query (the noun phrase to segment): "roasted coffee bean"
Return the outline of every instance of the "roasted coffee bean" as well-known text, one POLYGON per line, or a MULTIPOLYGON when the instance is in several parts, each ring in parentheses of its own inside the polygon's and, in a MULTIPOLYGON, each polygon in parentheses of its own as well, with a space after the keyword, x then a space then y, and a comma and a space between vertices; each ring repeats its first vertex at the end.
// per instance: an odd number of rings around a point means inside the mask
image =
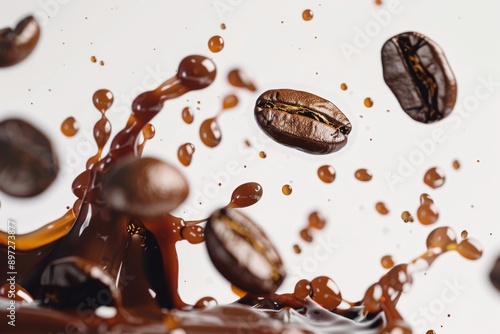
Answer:
POLYGON ((114 279, 92 262, 78 257, 66 257, 51 262, 45 268, 41 276, 41 284, 44 303, 49 304, 55 307, 65 307, 76 306, 83 303, 88 306, 96 308, 100 306, 105 306, 112 305, 120 299, 120 294, 114 284, 114 279), (85 302, 89 298, 93 298, 98 301, 98 304, 85 302))
POLYGON ((266 90, 257 100, 254 111, 257 123, 264 132, 276 141, 286 146, 292 147, 310 154, 327 154, 340 150, 347 142, 347 136, 351 130, 351 124, 347 117, 331 102, 320 97, 306 92, 287 89, 266 90))
POLYGON ((32 197, 42 192, 53 182, 57 175, 58 171, 58 165, 56 156, 50 141, 42 132, 30 124, 20 119, 9 119, 0 122, 0 190, 12 196, 21 197, 32 197))
POLYGON ((178 207, 187 197, 189 190, 187 181, 181 173, 174 167, 166 163, 154 158, 147 157, 145 158, 135 158, 127 160, 115 167, 111 174, 103 180, 104 184, 102 197, 108 206, 118 211, 130 214, 139 217, 150 217, 159 216, 168 213, 178 207))
POLYGON ((28 16, 18 23, 14 30, 8 28, 0 29, 0 67, 4 67, 14 65, 25 59, 34 49, 38 41, 40 33, 40 28, 36 20, 32 16, 28 16))
POLYGON ((490 279, 493 285, 496 289, 500 291, 500 257, 498 257, 493 267, 490 272, 490 279))
POLYGON ((259 294, 267 294, 274 293, 281 284, 286 275, 282 261, 277 251, 262 229, 247 217, 234 209, 222 209, 213 213, 207 222, 205 229, 205 241, 209 256, 220 273, 234 285, 247 292, 259 294))
POLYGON ((382 62, 384 79, 398 100, 403 110, 414 120, 424 123, 430 123, 441 120, 450 114, 456 102, 457 90, 457 84, 453 73, 441 48, 434 42, 424 35, 414 32, 406 32, 390 38, 382 47, 382 62))

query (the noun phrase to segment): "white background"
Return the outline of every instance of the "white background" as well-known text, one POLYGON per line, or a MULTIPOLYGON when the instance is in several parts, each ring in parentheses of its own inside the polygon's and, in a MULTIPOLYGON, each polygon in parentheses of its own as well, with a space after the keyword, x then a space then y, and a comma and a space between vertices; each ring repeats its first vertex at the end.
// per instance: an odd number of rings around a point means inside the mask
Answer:
MULTIPOLYGON (((17 66, 0 70, 0 120, 14 115, 28 119, 46 132, 54 142, 64 171, 47 191, 34 199, 17 200, 0 193, 0 221, 5 231, 7 218, 16 219, 20 233, 28 232, 60 216, 74 200, 69 186, 95 148, 90 133, 99 116, 90 99, 95 90, 105 87, 115 93, 115 103, 108 113, 115 133, 124 125, 132 97, 174 74, 180 60, 191 53, 212 56, 218 68, 218 78, 211 87, 167 103, 162 113, 155 118, 156 137, 146 145, 145 155, 153 155, 177 165, 189 179, 192 194, 178 213, 188 218, 199 219, 227 203, 234 188, 245 181, 261 182, 265 193, 260 203, 243 211, 263 226, 279 249, 292 277, 297 267, 309 278, 324 274, 334 278, 347 300, 359 300, 367 287, 385 273, 379 262, 382 255, 391 254, 398 263, 408 261, 425 251, 425 238, 434 227, 450 225, 459 233, 464 229, 484 246, 484 257, 472 263, 455 253, 442 256, 426 274, 418 274, 410 291, 402 297, 399 308, 417 334, 433 328, 438 333, 499 333, 500 325, 495 317, 500 310, 500 294, 491 285, 487 276, 500 250, 500 230, 497 210, 499 199, 499 165, 500 47, 498 40, 500 3, 493 1, 386 1, 377 7, 372 0, 300 1, 229 0, 207 1, 11 1, 1 0, 0 26, 12 26, 26 14, 35 13, 42 23, 42 35, 34 54, 17 66), (453 120, 427 125, 414 122, 401 109, 382 77, 380 48, 387 39, 406 30, 424 33, 442 46, 458 81, 458 97, 453 120), (280 146, 263 135, 253 119, 253 105, 257 96, 268 88, 290 88, 306 90, 335 102, 354 124, 348 145, 342 151, 326 156, 313 156, 280 146), (233 92, 240 97, 240 105, 219 117, 223 142, 215 149, 204 148, 198 137, 199 123, 219 112, 223 95, 233 92), (436 129, 444 132, 442 144, 436 145, 393 190, 384 175, 398 170, 402 160, 421 154, 415 141, 427 141, 436 129), (416 211, 421 192, 429 192, 441 212, 436 225, 404 224, 399 215, 405 210, 416 211), (328 224, 311 245, 299 242, 298 232, 306 223, 307 215, 317 208, 327 217, 328 224), (246 71, 259 88, 255 94, 228 86, 226 73, 236 66, 246 71), (435 191, 422 184, 423 173, 432 166, 439 166, 446 172, 446 184, 435 191), (191 167, 185 168, 176 161, 177 146, 190 141, 197 147, 191 167), (79 135, 66 139, 59 130, 62 120, 73 115, 81 125, 79 135), (331 163, 338 173, 334 184, 324 184, 315 176, 318 166, 331 163), (223 51, 214 55, 206 48, 209 37, 219 34, 226 40, 223 51), (365 184, 353 179, 354 170, 365 167, 372 171, 374 179, 365 184), (179 116, 184 106, 197 107, 194 124, 184 124, 179 116), (476 89, 486 92, 481 80, 497 82, 487 99, 474 99, 476 89), (380 200, 386 202, 392 213, 385 217, 377 214, 373 205, 380 200), (300 17, 304 9, 312 9, 315 17, 307 23, 300 17), (223 178, 229 162, 237 165, 237 174, 223 178), (294 192, 288 197, 281 194, 281 185, 291 183, 294 192), (357 49, 349 58, 341 50, 348 44, 357 49), (335 249, 325 256, 325 240, 335 243, 335 249), (364 97, 371 97, 375 104, 370 110, 363 106, 364 97), (296 256, 291 247, 298 241, 304 252, 296 256), (457 158, 463 166, 456 172, 450 165, 457 158), (90 61, 91 55, 105 62, 105 67, 90 61), (243 148, 245 138, 252 142, 253 150, 243 148), (449 283, 460 286, 453 294, 447 289, 449 283), (214 193, 211 187, 221 180, 222 186, 214 193), (346 92, 338 88, 343 81, 350 87, 346 92), (260 149, 267 153, 267 159, 257 157, 260 149), (222 22, 228 26, 226 30, 219 29, 222 22)), ((179 247, 181 262, 181 295, 188 303, 208 294, 222 303, 235 300, 228 284, 213 268, 202 245, 183 244, 179 247)), ((295 278, 289 278, 280 291, 292 290, 295 278)))

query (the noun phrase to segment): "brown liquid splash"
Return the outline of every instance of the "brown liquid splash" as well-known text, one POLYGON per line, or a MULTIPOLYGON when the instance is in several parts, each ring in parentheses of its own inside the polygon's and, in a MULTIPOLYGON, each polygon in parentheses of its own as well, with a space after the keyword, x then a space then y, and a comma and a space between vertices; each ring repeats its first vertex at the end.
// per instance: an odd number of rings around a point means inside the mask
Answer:
POLYGON ((222 110, 214 117, 204 120, 201 125, 199 131, 200 138, 203 143, 208 147, 213 148, 219 145, 222 139, 222 134, 217 120, 218 116, 224 111, 236 107, 238 103, 238 98, 234 95, 231 94, 224 97, 222 104, 222 110))
POLYGON ((384 202, 377 202, 375 206, 376 211, 380 214, 382 215, 386 215, 389 214, 389 210, 384 202))
POLYGON ((286 184, 282 186, 282 193, 286 196, 288 196, 292 194, 292 189, 291 185, 287 184, 286 184))
POLYGON ((373 105, 374 104, 372 99, 368 97, 364 99, 364 106, 367 108, 371 108, 373 105))
POLYGON ((97 145, 98 150, 96 154, 87 160, 87 164, 86 165, 87 169, 92 169, 93 166, 100 160, 104 146, 105 146, 109 139, 111 134, 111 125, 109 121, 105 115, 106 111, 110 108, 113 103, 114 99, 113 93, 106 89, 102 89, 95 92, 93 96, 93 103, 95 107, 101 114, 101 119, 95 124, 93 133, 95 141, 97 145))
POLYGON ((341 83, 340 85, 340 89, 344 91, 345 91, 349 88, 348 87, 346 83, 341 83))

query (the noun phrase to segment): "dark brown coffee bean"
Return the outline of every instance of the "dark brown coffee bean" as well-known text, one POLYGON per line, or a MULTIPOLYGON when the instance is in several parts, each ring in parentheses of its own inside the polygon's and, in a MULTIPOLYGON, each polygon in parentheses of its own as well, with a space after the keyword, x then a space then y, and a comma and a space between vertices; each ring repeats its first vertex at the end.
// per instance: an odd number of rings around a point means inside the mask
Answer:
POLYGON ((424 35, 414 32, 407 32, 394 36, 383 45, 382 54, 383 75, 386 83, 390 88, 398 100, 403 110, 414 120, 424 123, 430 123, 441 120, 450 114, 456 102, 457 90, 457 84, 453 73, 441 48, 434 42, 424 35))
POLYGON ((0 29, 0 67, 4 67, 14 65, 25 59, 34 49, 38 41, 40 33, 40 28, 36 20, 32 16, 28 16, 18 23, 14 30, 8 28, 0 29))
POLYGON ((213 213, 207 222, 205 229, 205 241, 209 256, 220 273, 234 285, 247 292, 259 294, 267 294, 274 293, 281 284, 286 275, 282 261, 277 251, 262 229, 246 216, 233 209, 222 209, 213 213))
POLYGON ((276 141, 284 145, 312 154, 327 154, 340 150, 347 142, 347 136, 351 130, 351 124, 347 117, 331 102, 320 97, 306 92, 287 89, 266 90, 257 100, 254 111, 256 120, 258 124, 264 132, 276 141))
POLYGON ((493 285, 496 289, 500 291, 500 257, 498 257, 491 271, 490 272, 490 279, 493 285))
POLYGON ((54 150, 48 138, 41 132, 29 123, 19 119, 8 119, 0 123, 0 190, 12 196, 21 197, 32 197, 44 191, 54 180, 58 172, 58 165, 54 150))
POLYGON ((150 217, 159 216, 168 213, 178 207, 186 198, 189 192, 188 183, 182 174, 174 167, 157 159, 147 157, 145 158, 135 158, 127 160, 115 167, 111 174, 105 178, 102 197, 108 206, 118 211, 130 214, 139 217, 150 217))
POLYGON ((63 307, 76 306, 83 303, 88 306, 96 308, 100 306, 105 306, 112 305, 120 300, 120 295, 114 284, 115 280, 98 266, 92 262, 78 257, 66 257, 51 262, 45 268, 42 274, 40 283, 43 291, 43 303, 58 307, 63 307), (93 298, 99 303, 86 303, 84 301, 89 298, 93 298))

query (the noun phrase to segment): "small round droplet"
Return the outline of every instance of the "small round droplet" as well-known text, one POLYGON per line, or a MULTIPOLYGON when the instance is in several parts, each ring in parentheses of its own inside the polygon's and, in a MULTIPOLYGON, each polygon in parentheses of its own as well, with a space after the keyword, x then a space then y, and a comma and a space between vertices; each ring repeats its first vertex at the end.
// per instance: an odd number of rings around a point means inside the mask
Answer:
POLYGON ((414 219, 410 212, 408 211, 404 211, 401 215, 402 220, 406 223, 411 222, 415 221, 414 220, 414 219))
POLYGON ((437 221, 439 217, 439 213, 435 205, 433 204, 423 204, 421 205, 420 205, 417 211, 417 217, 421 224, 425 225, 429 225, 433 224, 437 221))
POLYGON ((348 87, 346 83, 341 83, 340 85, 340 89, 344 91, 348 89, 348 87))
POLYGON ((143 134, 145 140, 149 140, 155 137, 155 128, 152 124, 148 123, 149 124, 146 124, 142 130, 142 134, 143 134))
POLYGON ((355 178, 359 180, 359 181, 366 182, 371 180, 372 179, 372 175, 371 172, 366 169, 362 168, 363 169, 358 169, 355 173, 355 178))
POLYGON ((181 116, 182 116, 183 121, 187 124, 191 124, 194 120, 194 115, 192 111, 189 107, 184 107, 186 108, 183 108, 181 116))
POLYGON ((227 29, 226 28, 226 24, 225 23, 221 23, 220 25, 220 29, 223 30, 227 29))
POLYGON ((387 255, 382 257, 381 262, 383 268, 388 269, 392 268, 394 265, 394 261, 392 257, 393 256, 387 255))
POLYGON ((287 196, 291 195, 292 191, 292 189, 291 185, 287 184, 286 184, 282 186, 282 193, 287 196))
POLYGON ((91 56, 90 59, 90 60, 92 63, 96 63, 97 61, 96 57, 95 56, 91 56))
POLYGON ((302 17, 304 21, 308 21, 312 20, 312 19, 314 15, 313 11, 309 9, 307 9, 302 12, 302 17))
POLYGON ((375 206, 376 211, 380 214, 383 215, 387 215, 389 212, 389 210, 384 202, 377 202, 375 206))
POLYGON ((259 153, 259 157, 263 159, 264 159, 268 156, 267 155, 264 151, 260 151, 259 153))
POLYGON ((336 172, 333 166, 327 165, 323 165, 318 168, 317 173, 319 179, 325 183, 331 183, 335 180, 336 176, 336 172))
POLYGON ((370 108, 373 106, 373 100, 370 98, 368 97, 364 99, 364 103, 365 107, 370 108))
POLYGON ((293 246, 293 250, 295 254, 300 254, 302 251, 301 247, 298 244, 294 244, 293 246))
POLYGON ((428 185, 430 187, 435 189, 441 187, 445 182, 445 177, 444 173, 441 169, 437 167, 432 167, 434 168, 431 168, 425 173, 424 178, 424 183, 428 185))
POLYGON ((208 42, 208 46, 210 51, 214 53, 218 53, 219 52, 223 49, 224 45, 224 41, 222 37, 217 35, 212 37, 211 37, 208 42))
POLYGON ((464 239, 468 237, 468 232, 467 230, 463 230, 461 233, 461 238, 464 239))
POLYGON ((65 136, 70 137, 75 136, 79 129, 79 126, 74 117, 69 117, 65 119, 61 125, 61 131, 65 136))
MULTIPOLYGON (((436 334, 436 332, 434 330, 430 329, 431 330, 427 330, 426 333, 427 334, 436 334)), ((377 0, 377 1, 381 3, 381 0, 377 0)))
POLYGON ((458 160, 454 160, 452 164, 453 169, 457 170, 460 169, 461 165, 459 161, 458 160))
POLYGON ((106 65, 105 64, 105 63, 102 59, 100 62, 99 60, 99 65, 102 66, 106 65))

